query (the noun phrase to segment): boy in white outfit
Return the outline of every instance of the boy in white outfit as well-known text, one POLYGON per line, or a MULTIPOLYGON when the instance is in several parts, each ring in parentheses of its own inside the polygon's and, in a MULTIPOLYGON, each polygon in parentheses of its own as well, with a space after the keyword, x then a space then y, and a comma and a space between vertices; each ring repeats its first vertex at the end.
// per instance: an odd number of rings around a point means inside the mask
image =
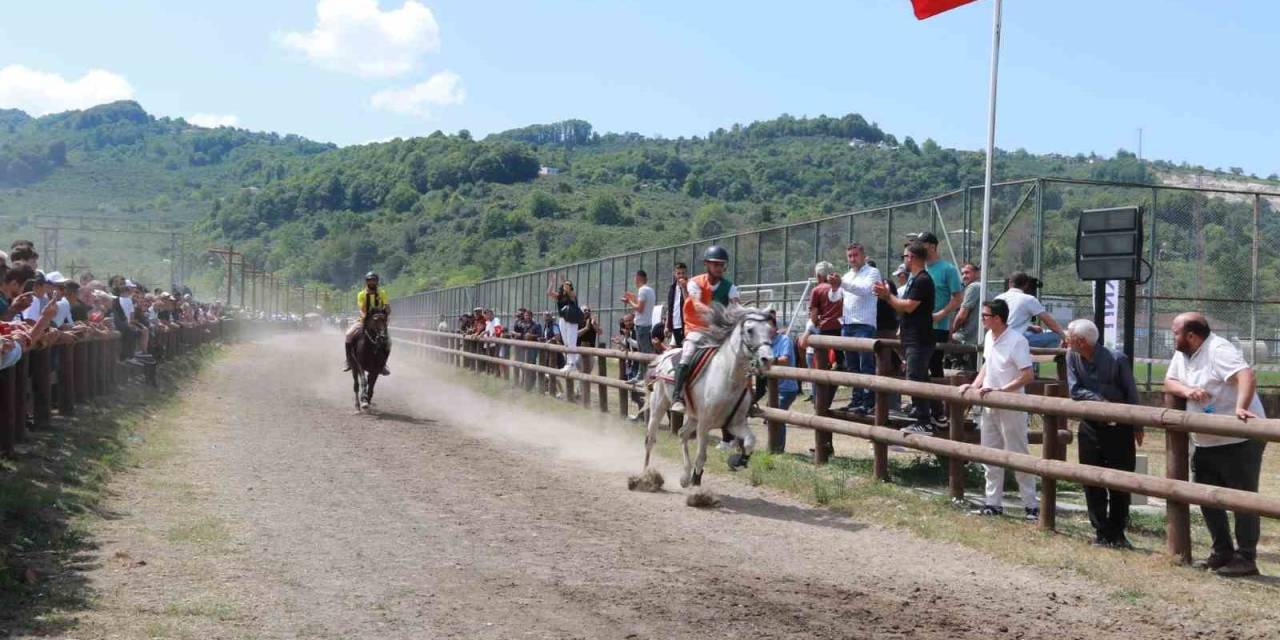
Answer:
MULTIPOLYGON (((976 386, 981 397, 993 390, 1012 393, 1025 393, 1024 387, 1034 379, 1029 343, 1020 332, 1008 330, 1009 306, 1004 300, 996 299, 982 305, 981 321, 987 332, 984 342, 983 363, 972 385, 962 385, 961 390, 976 386)), ((1003 409, 983 408, 980 423, 981 446, 1028 454, 1028 416, 1026 412, 1003 409)), ((993 465, 984 465, 986 482, 984 506, 972 513, 984 516, 1003 515, 1004 468, 993 465)), ((1023 472, 1015 472, 1026 520, 1036 520, 1039 516, 1035 475, 1023 472)))

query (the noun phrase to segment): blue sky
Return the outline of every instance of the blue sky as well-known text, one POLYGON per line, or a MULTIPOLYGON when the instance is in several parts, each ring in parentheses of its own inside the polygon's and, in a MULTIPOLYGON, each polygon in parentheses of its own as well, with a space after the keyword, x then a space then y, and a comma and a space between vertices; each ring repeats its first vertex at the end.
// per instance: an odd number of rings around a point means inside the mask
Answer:
MULTIPOLYGON (((984 0, 918 23, 906 0, 858 0, 786 4, 749 2, 491 2, 376 0, 326 0, 331 18, 318 21, 316 0, 198 3, 140 0, 9 3, 0 24, 0 107, 59 109, 100 95, 129 94, 155 115, 220 117, 246 128, 294 133, 343 144, 467 128, 475 135, 578 116, 599 129, 671 136, 703 134, 720 126, 777 116, 861 113, 893 134, 932 137, 945 146, 976 149, 984 145, 991 2, 984 0), (80 85, 74 83, 93 68, 108 72, 80 85)), ((1137 127, 1144 127, 1144 156, 1224 168, 1236 165, 1263 176, 1280 170, 1280 85, 1274 78, 1280 55, 1280 2, 1006 0, 997 145, 1039 152, 1112 152, 1136 147, 1137 127)))

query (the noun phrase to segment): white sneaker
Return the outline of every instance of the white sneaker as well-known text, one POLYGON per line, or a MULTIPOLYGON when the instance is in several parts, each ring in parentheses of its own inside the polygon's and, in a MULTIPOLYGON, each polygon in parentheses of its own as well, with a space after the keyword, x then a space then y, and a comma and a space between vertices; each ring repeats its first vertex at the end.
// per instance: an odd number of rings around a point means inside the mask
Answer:
POLYGON ((682 413, 686 410, 682 401, 677 401, 670 406, 670 411, 682 413))
POLYGON ((728 452, 734 450, 734 443, 722 440, 716 445, 716 449, 723 452, 728 452))

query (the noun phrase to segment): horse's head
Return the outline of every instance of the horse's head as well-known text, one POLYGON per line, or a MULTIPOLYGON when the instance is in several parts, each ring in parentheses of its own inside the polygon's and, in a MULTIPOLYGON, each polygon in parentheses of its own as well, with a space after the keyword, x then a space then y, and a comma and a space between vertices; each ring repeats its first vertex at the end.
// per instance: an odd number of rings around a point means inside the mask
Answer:
POLYGON ((767 311, 752 309, 745 314, 740 325, 741 336, 744 349, 748 352, 750 359, 750 367, 757 371, 767 370, 774 358, 772 343, 775 331, 769 320, 769 315, 767 311))
POLYGON ((378 340, 384 339, 387 333, 388 316, 386 310, 382 308, 374 308, 367 315, 364 322, 364 331, 378 340))

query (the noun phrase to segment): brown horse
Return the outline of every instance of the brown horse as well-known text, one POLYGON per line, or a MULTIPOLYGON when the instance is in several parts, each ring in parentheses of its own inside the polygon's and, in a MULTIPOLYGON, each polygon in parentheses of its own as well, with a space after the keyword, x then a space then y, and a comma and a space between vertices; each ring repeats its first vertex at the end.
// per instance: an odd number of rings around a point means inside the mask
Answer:
POLYGON ((387 327, 387 314, 385 309, 372 309, 366 316, 362 329, 355 337, 352 349, 355 359, 355 365, 352 369, 356 409, 360 411, 368 410, 372 400, 376 382, 389 357, 390 343, 387 327))

